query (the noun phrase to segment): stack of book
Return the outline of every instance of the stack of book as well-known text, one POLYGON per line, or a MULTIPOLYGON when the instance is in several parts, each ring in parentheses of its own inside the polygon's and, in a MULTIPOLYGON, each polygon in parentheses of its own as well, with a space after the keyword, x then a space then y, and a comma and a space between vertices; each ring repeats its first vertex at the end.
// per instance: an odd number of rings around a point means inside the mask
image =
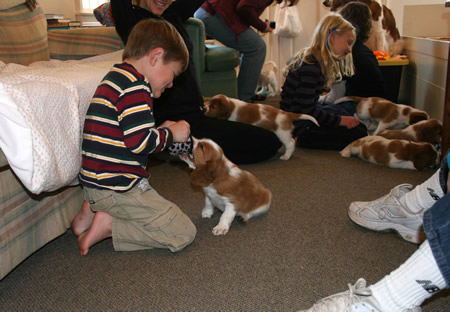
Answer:
POLYGON ((72 28, 81 27, 81 22, 79 21, 73 21, 69 19, 64 18, 64 15, 60 14, 44 14, 46 15, 47 25, 48 29, 68 29, 72 28))

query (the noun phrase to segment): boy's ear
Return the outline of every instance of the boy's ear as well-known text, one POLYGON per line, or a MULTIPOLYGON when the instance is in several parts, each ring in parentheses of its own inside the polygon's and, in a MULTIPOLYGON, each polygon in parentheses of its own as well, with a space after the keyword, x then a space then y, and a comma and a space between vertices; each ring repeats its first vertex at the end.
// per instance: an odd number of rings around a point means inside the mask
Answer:
POLYGON ((161 60, 162 62, 164 54, 164 49, 160 47, 158 47, 154 49, 150 52, 150 61, 152 65, 155 65, 156 63, 156 61, 161 60))

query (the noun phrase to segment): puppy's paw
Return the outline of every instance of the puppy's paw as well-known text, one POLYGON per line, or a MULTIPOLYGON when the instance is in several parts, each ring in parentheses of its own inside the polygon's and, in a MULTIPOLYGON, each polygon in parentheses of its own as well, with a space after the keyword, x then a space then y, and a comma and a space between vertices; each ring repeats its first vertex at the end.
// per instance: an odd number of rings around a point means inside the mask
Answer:
POLYGON ((212 233, 217 236, 222 235, 224 235, 228 233, 229 227, 222 225, 218 224, 217 226, 213 228, 212 233))
POLYGON ((202 218, 211 218, 212 216, 214 211, 212 210, 214 209, 203 209, 202 212, 202 218))
POLYGON ((280 157, 281 160, 289 160, 291 157, 292 153, 288 154, 286 153, 281 156, 280 157))
POLYGON ((340 155, 343 157, 347 158, 351 157, 351 144, 349 145, 341 151, 340 150, 340 155))

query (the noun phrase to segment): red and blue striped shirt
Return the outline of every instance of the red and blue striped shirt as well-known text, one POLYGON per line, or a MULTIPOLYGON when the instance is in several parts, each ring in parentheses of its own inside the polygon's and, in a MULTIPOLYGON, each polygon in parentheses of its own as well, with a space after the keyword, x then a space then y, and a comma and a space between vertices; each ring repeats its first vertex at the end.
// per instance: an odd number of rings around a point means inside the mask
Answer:
POLYGON ((148 177, 146 169, 148 161, 148 154, 159 152, 173 144, 172 132, 167 128, 156 128, 153 113, 153 102, 150 84, 147 79, 128 63, 115 64, 98 87, 92 99, 86 115, 83 132, 82 155, 82 165, 79 176, 80 183, 86 186, 123 192, 132 188, 141 178, 148 177))

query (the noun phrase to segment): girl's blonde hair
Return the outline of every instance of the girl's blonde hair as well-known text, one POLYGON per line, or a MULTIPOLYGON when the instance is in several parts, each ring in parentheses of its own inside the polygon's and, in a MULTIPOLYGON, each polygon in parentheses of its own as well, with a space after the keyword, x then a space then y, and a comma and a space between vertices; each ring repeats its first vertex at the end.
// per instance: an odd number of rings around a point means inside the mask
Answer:
POLYGON ((334 13, 330 13, 321 20, 314 32, 312 42, 310 46, 299 51, 291 60, 288 65, 287 69, 296 69, 304 62, 308 64, 312 64, 311 56, 314 56, 319 63, 326 82, 326 86, 330 86, 336 81, 341 80, 343 76, 349 77, 354 75, 354 71, 351 53, 346 56, 344 60, 340 61, 337 60, 337 56, 334 52, 331 45, 330 38, 333 33, 342 34, 348 31, 352 31, 355 32, 355 28, 339 14, 334 13))

